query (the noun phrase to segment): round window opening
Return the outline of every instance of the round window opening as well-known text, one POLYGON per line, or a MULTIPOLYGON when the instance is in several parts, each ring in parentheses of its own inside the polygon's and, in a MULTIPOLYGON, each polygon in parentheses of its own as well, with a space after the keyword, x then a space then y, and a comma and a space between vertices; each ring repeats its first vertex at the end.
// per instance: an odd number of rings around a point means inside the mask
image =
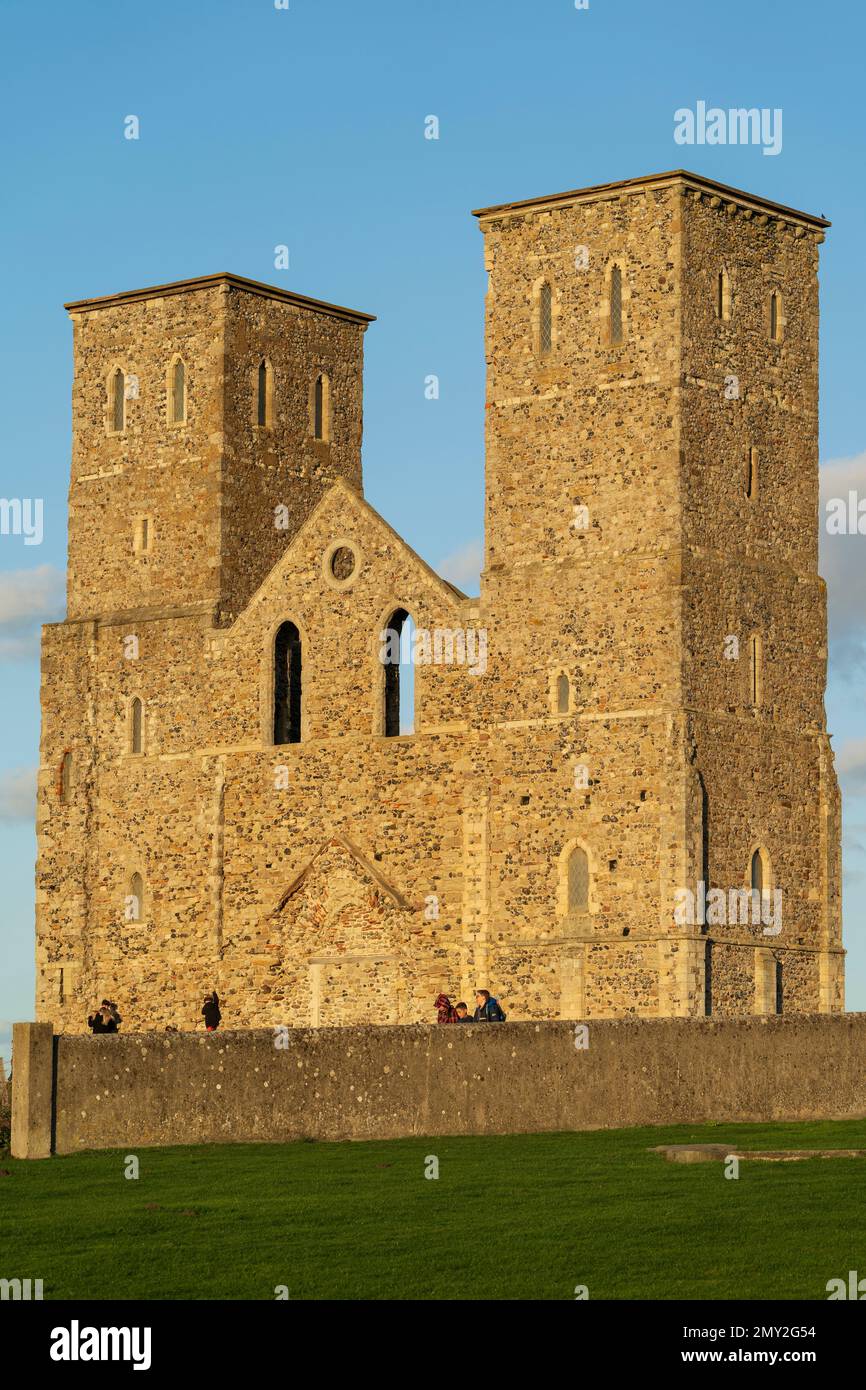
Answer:
POLYGON ((330 563, 331 573, 337 581, 345 581, 349 579, 355 570, 355 556, 352 550, 346 546, 338 546, 333 553, 330 563))

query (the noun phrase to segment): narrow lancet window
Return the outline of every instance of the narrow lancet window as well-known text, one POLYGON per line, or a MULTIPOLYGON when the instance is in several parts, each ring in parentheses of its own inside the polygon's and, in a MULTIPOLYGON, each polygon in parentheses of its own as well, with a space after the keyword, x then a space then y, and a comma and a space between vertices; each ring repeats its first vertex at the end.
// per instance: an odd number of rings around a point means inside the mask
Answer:
POLYGON ((404 627, 410 620, 407 611, 401 608, 393 613, 387 623, 382 641, 381 655, 384 671, 384 695, 383 732, 386 737, 393 737, 412 730, 401 729, 401 706, 403 709, 403 724, 407 722, 408 712, 405 708, 406 702, 406 672, 401 672, 403 641, 404 627))
POLYGON ((313 433, 316 440, 327 441, 330 436, 329 418, 330 412, 330 404, 329 393, 330 389, 329 378, 324 374, 320 374, 316 379, 314 388, 313 411, 313 433))
POLYGON ((171 370, 170 393, 170 418, 172 423, 183 423, 186 419, 186 396, 185 367, 182 359, 176 359, 171 370))
POLYGON ((569 912, 584 912, 588 910, 589 902, 589 860, 586 851, 577 845, 570 853, 567 865, 567 903, 569 912))
POLYGON ((130 713, 130 751, 134 754, 142 754, 144 745, 144 714, 143 701, 136 696, 132 701, 130 713))
POLYGON ((622 292, 622 272, 620 266, 614 265, 611 270, 610 291, 610 340, 612 344, 620 344, 623 340, 622 292))
POLYGON ((112 425, 112 430, 117 433, 121 433, 125 428, 125 379, 123 371, 119 368, 112 374, 110 393, 110 405, 112 425))
POLYGON ((750 669, 749 673, 750 683, 750 702, 753 708, 758 708, 762 702, 762 642, 760 636, 754 634, 750 640, 750 669))
POLYGON ((60 777, 60 799, 63 804, 69 804, 72 800, 72 773, 73 767, 72 754, 70 751, 66 751, 63 756, 61 764, 60 777))
POLYGON ((257 376, 257 424, 261 427, 268 425, 268 369, 267 364, 263 359, 259 366, 257 376))
POLYGON ((290 622, 284 622, 277 631, 274 644, 274 721, 273 740, 275 745, 299 743, 301 738, 302 651, 300 634, 296 625, 290 622))
POLYGON ((749 450, 747 469, 746 497, 750 500, 756 499, 758 488, 758 450, 752 446, 749 450))
POLYGON ((127 921, 138 923, 143 922, 143 907, 144 885, 142 875, 135 871, 130 878, 128 895, 127 895, 125 916, 127 921))
POLYGON ((762 853, 760 849, 756 849, 752 855, 751 864, 751 878, 750 885, 752 890, 761 893, 764 888, 764 869, 762 853))
POLYGON ((550 284, 546 281, 540 286, 539 301, 539 356, 548 356, 552 349, 552 290, 550 284))

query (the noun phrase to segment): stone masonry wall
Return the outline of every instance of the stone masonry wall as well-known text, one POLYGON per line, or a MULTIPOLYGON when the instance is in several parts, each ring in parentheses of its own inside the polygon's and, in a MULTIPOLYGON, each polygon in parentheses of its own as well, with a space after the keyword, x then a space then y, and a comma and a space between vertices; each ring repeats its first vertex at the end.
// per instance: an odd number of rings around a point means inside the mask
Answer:
MULTIPOLYGON (((349 1027, 183 1036, 154 1033, 100 1038, 58 1037, 56 1044, 56 1151, 61 1154, 99 1147, 134 1151, 138 1146, 219 1142, 273 1142, 556 1131, 686 1123, 832 1119, 866 1115, 866 1014, 779 1019, 611 1021, 590 1022, 581 1048, 572 1023, 477 1025, 470 1027, 349 1027)), ((16 1025, 15 1048, 30 1060, 13 1097, 13 1154, 40 1158, 50 1152, 52 1047, 26 1046, 33 1025, 16 1025)))

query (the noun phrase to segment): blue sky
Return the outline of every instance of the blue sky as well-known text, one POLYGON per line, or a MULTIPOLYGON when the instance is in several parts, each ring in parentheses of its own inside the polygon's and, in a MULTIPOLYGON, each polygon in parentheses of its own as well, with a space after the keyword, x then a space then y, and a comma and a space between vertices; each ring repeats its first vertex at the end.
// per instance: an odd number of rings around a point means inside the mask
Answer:
MULTIPOLYGON (((570 0, 366 0, 294 0, 282 11, 270 0, 152 0, 138 6, 4 0, 0 25, 4 66, 0 111, 5 212, 0 229, 4 272, 0 384, 0 493, 44 498, 44 541, 28 548, 20 536, 0 536, 0 653, 4 714, 0 744, 0 864, 4 885, 0 938, 0 1020, 32 1014, 33 865, 35 848, 28 798, 38 747, 37 623, 61 615, 70 437, 71 330, 62 301, 227 269, 379 315, 367 335, 364 464, 367 497, 425 558, 471 589, 476 582, 483 509, 483 268, 473 207, 682 166, 834 220, 822 253, 822 456, 833 495, 850 484, 866 496, 866 425, 862 414, 864 193, 863 12, 858 5, 743 0, 707 7, 690 0, 594 0, 582 11, 570 0), (675 110, 707 105, 783 109, 783 150, 769 157, 757 146, 680 147, 673 140, 675 110), (274 246, 289 246, 290 270, 274 270, 274 246), (424 378, 439 375, 440 400, 425 400, 424 378), (128 114, 140 119, 140 140, 123 139, 128 114), (440 139, 424 139, 425 117, 439 118, 440 139)), ((866 630, 863 537, 846 537, 825 547, 833 627, 828 715, 846 790, 846 918, 849 1008, 866 1008, 866 960, 861 923, 866 891, 866 742, 861 714, 866 630)))

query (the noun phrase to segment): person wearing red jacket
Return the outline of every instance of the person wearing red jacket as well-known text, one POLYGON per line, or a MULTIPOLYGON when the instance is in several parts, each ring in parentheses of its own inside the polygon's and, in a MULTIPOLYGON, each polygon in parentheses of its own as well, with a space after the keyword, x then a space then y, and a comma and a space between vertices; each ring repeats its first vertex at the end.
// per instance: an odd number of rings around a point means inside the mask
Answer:
POLYGON ((448 996, 444 993, 440 993, 434 1002, 434 1007, 437 1007, 438 1015, 437 1020, 439 1024, 449 1024, 457 1022, 457 1013, 448 996))

